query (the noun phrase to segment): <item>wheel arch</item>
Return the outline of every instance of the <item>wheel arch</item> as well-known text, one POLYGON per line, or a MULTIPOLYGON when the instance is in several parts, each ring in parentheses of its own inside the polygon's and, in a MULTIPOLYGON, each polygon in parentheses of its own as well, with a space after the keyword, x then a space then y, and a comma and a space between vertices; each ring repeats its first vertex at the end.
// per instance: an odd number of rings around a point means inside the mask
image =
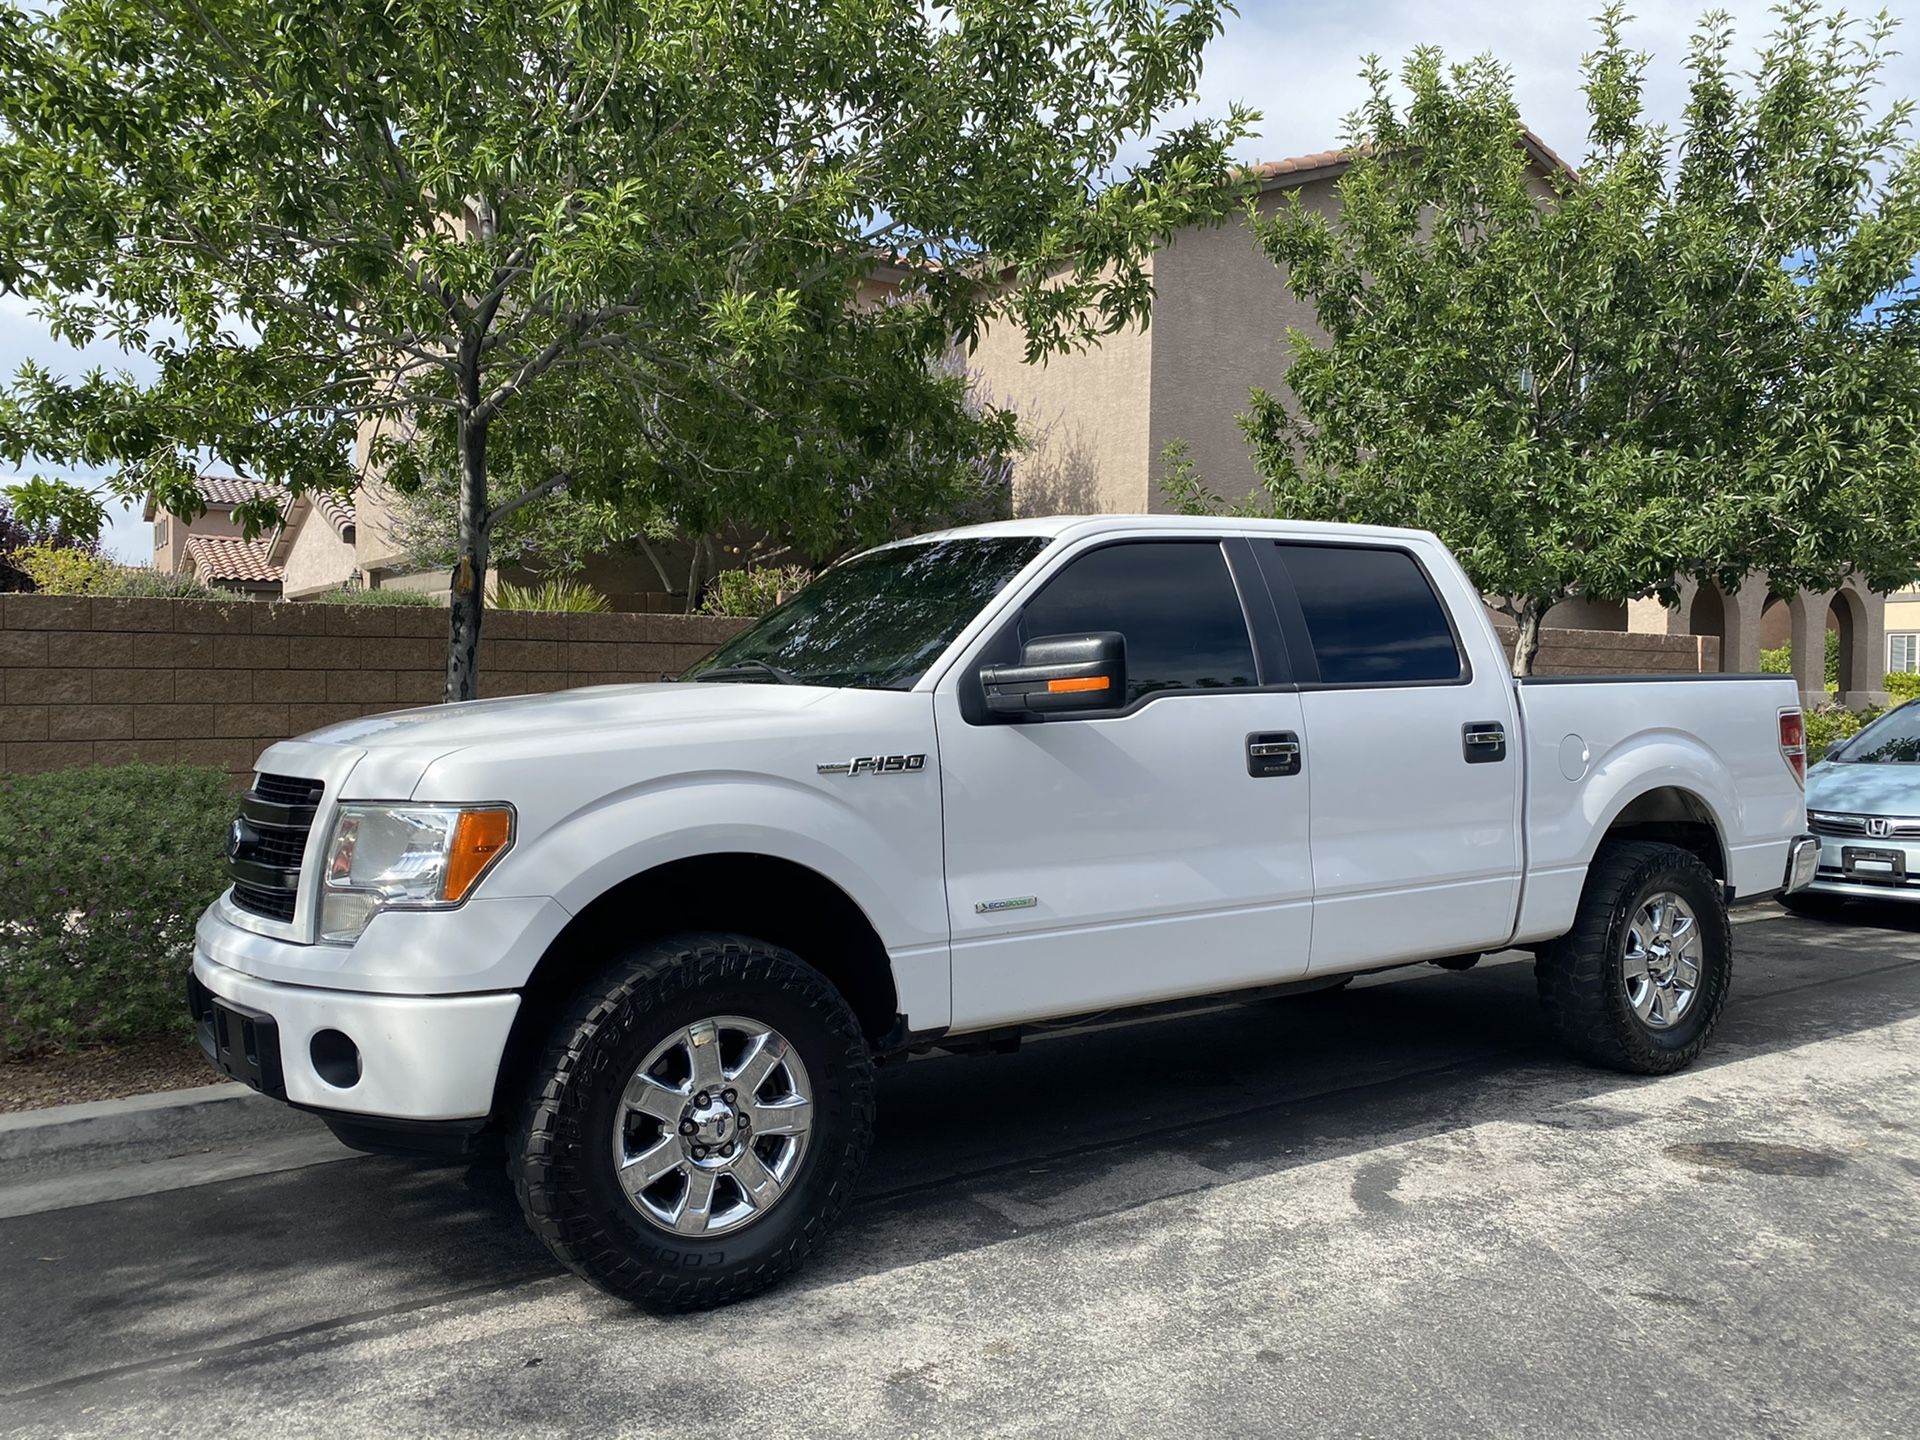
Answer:
POLYGON ((581 986, 606 964, 614 944, 686 932, 727 932, 745 935, 793 952, 822 973, 846 999, 870 1045, 877 1045, 899 1025, 900 1003, 892 962, 882 938, 863 908, 844 888, 818 871, 785 857, 753 852, 715 852, 661 862, 611 886, 579 910, 545 950, 527 980, 495 1084, 495 1114, 517 1094, 554 1021, 581 986))
POLYGON ((1679 783, 1652 784, 1625 797, 1616 797, 1613 809, 1599 828, 1594 854, 1608 841, 1647 840, 1669 842, 1696 855, 1723 886, 1730 882, 1730 868, 1724 825, 1712 804, 1695 790, 1679 783))

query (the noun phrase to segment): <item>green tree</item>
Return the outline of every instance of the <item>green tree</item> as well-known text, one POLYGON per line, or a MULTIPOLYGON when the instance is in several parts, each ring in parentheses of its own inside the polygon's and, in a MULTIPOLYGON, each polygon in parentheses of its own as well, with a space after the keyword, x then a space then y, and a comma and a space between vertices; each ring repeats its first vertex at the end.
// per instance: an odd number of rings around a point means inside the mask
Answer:
MULTIPOLYGON (((0 398, 0 453, 119 465, 120 488, 191 515, 191 475, 203 458, 291 489, 347 490, 372 466, 406 489, 445 472, 459 477, 447 696, 476 694, 484 573, 497 526, 559 486, 587 501, 641 497, 704 536, 723 519, 774 517, 809 545, 846 533, 883 535, 1014 433, 1011 416, 965 405, 966 379, 939 362, 998 312, 1024 325, 1036 357, 1139 321, 1151 300, 1146 257, 1156 242, 1228 203, 1226 154, 1249 115, 1153 133, 1156 116, 1190 97, 1225 0, 959 0, 927 6, 912 0, 569 0, 71 0, 46 12, 0 11, 0 285, 26 293, 65 340, 113 339, 160 362, 156 381, 98 372, 70 381, 29 365, 0 398), (886 265, 913 276, 906 299, 880 304, 865 283, 886 265)), ((270 524, 272 501, 241 508, 243 522, 270 524)))
POLYGON ((1912 579, 1920 552, 1920 319, 1911 272, 1920 243, 1920 171, 1906 133, 1911 104, 1875 99, 1892 21, 1856 22, 1802 0, 1785 6, 1750 75, 1735 71, 1729 21, 1709 14, 1692 40, 1686 115, 1673 130, 1649 120, 1640 99, 1647 57, 1628 48, 1618 7, 1600 17, 1598 47, 1584 62, 1590 145, 1577 175, 1538 163, 1516 111, 1508 72, 1488 57, 1450 66, 1435 49, 1416 50, 1399 73, 1405 104, 1377 58, 1365 62, 1370 98, 1352 119, 1336 217, 1309 210, 1295 197, 1259 226, 1259 241, 1296 296, 1311 302, 1325 339, 1292 332, 1285 395, 1256 391, 1243 423, 1273 508, 1290 515, 1412 525, 1436 530, 1519 630, 1515 672, 1529 672, 1546 610, 1574 595, 1609 600, 1672 592, 1677 576, 1735 585, 1759 568, 1779 587, 1823 586, 1856 569, 1885 589, 1912 579))

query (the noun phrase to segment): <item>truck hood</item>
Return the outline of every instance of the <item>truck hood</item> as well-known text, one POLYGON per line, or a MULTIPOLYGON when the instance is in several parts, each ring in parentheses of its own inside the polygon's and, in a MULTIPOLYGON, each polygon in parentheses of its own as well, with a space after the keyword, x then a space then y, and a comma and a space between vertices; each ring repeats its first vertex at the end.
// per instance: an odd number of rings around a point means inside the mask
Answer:
POLYGON ((561 730, 574 734, 597 729, 631 732, 649 727, 723 724, 793 714, 811 707, 835 692, 824 687, 765 684, 684 682, 614 685, 433 706, 382 714, 340 723, 301 737, 304 741, 369 750, 391 747, 419 748, 445 754, 478 744, 520 740, 561 730))
POLYGON ((1810 810, 1860 814, 1909 816, 1920 815, 1920 765, 1901 763, 1863 763, 1821 762, 1808 771, 1805 803, 1810 810))

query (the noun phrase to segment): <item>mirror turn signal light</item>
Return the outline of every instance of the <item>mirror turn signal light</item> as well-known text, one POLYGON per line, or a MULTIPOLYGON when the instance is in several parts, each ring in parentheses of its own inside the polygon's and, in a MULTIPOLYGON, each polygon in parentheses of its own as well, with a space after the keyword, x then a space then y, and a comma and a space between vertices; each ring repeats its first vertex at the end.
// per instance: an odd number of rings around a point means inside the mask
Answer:
POLYGON ((1047 689, 1049 693, 1069 693, 1103 691, 1110 688, 1111 680, 1110 676, 1094 676, 1057 679, 1047 681, 1047 689))

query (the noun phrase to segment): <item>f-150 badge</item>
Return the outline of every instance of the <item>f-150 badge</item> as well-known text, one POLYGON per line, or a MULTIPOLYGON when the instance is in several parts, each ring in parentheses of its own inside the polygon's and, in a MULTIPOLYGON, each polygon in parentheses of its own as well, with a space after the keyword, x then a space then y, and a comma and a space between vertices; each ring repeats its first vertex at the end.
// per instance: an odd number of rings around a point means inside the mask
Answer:
POLYGON ((922 753, 855 757, 847 761, 817 764, 816 770, 820 775, 847 775, 912 773, 924 770, 926 755, 922 753))

